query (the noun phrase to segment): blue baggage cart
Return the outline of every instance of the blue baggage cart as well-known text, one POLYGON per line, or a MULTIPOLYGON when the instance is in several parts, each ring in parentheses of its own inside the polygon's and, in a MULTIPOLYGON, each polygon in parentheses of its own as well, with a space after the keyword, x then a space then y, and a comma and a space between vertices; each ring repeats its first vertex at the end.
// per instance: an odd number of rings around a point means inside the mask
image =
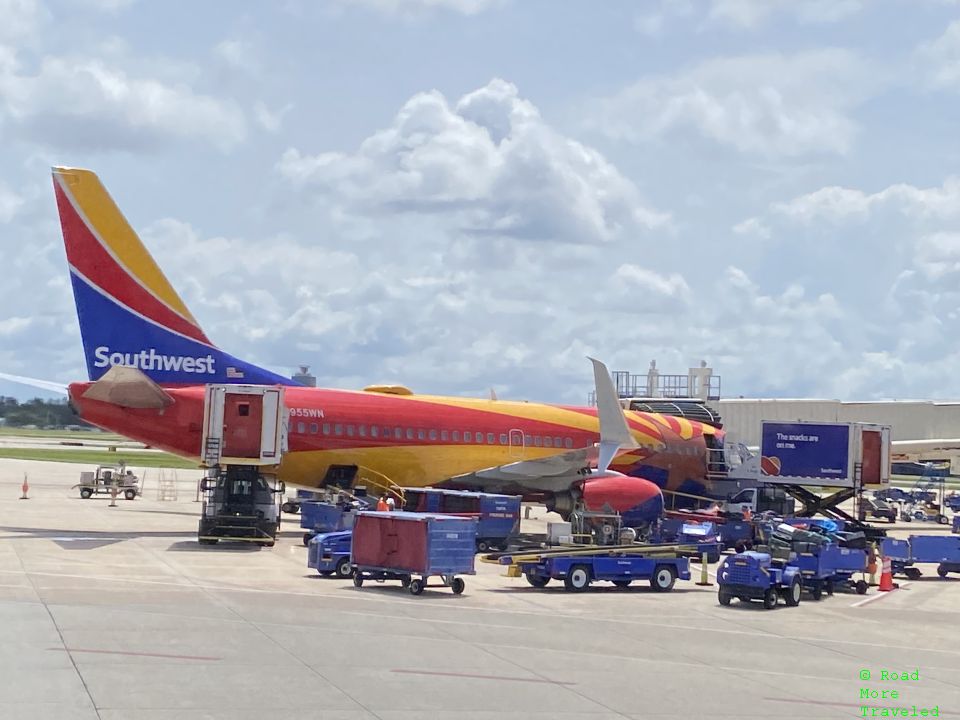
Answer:
POLYGON ((352 530, 318 534, 312 538, 308 546, 308 566, 317 570, 320 575, 327 576, 335 575, 341 578, 348 578, 353 576, 354 572, 350 560, 352 541, 352 530))
POLYGON ((841 547, 835 544, 826 544, 816 552, 808 552, 798 553, 787 562, 799 569, 804 589, 808 591, 814 600, 819 600, 824 592, 831 596, 837 586, 850 584, 860 594, 865 594, 869 586, 864 579, 852 580, 854 574, 864 572, 867 568, 867 551, 859 549, 841 547))
POLYGON ((351 503, 333 503, 317 501, 303 501, 300 506, 300 525, 305 531, 303 538, 304 545, 308 545, 313 537, 320 533, 329 533, 351 529, 356 512, 368 509, 368 504, 363 501, 358 500, 351 503))
POLYGON ((463 579, 456 575, 475 574, 476 536, 478 522, 477 518, 400 511, 388 512, 358 512, 354 524, 351 551, 351 563, 354 569, 353 584, 360 589, 367 580, 379 581, 397 580, 414 595, 420 595, 427 586, 430 577, 441 577, 444 586, 450 587, 455 594, 461 594, 465 586, 463 579))
POLYGON ((916 563, 938 563, 937 573, 941 578, 945 578, 949 572, 960 573, 960 538, 952 535, 913 535, 909 537, 910 543, 912 560, 916 563))
POLYGON ((531 585, 538 588, 546 586, 550 580, 563 580, 566 591, 579 592, 586 590, 593 581, 608 581, 621 588, 626 588, 635 580, 648 580, 655 591, 667 592, 673 589, 676 579, 690 580, 689 559, 685 557, 670 558, 658 557, 647 557, 632 554, 616 555, 606 553, 595 555, 573 555, 547 556, 535 561, 514 563, 511 557, 500 558, 501 564, 516 565, 531 585))
POLYGON ((412 512, 445 514, 463 517, 474 517, 478 519, 476 546, 476 550, 482 553, 492 549, 506 549, 511 539, 519 535, 521 497, 508 495, 434 488, 403 488, 404 500, 402 510, 412 512))

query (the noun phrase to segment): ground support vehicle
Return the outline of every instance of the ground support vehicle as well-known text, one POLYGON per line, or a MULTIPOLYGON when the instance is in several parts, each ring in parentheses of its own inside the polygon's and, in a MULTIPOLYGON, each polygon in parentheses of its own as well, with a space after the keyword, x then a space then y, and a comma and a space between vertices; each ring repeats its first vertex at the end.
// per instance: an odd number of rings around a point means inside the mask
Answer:
POLYGON ((383 512, 361 512, 355 517, 351 551, 351 563, 354 569, 354 585, 359 588, 367 581, 397 580, 414 595, 420 595, 427 586, 429 578, 436 576, 457 595, 464 591, 464 580, 457 575, 475 574, 474 563, 476 552, 477 519, 445 515, 387 511, 383 512))
POLYGON ((300 526, 306 531, 303 536, 303 544, 308 546, 312 538, 321 533, 331 533, 351 529, 356 512, 362 511, 369 508, 368 503, 361 499, 337 502, 304 501, 300 502, 300 526))
POLYGON ((953 519, 952 526, 952 533, 960 534, 960 514, 956 514, 953 519))
POLYGON ((112 494, 115 488, 117 496, 122 496, 127 500, 134 500, 138 495, 142 494, 138 478, 122 464, 117 466, 107 465, 97 467, 94 472, 84 471, 80 473, 80 481, 73 489, 79 489, 80 498, 87 499, 96 494, 112 494))
POLYGON ((889 524, 896 522, 897 516, 897 509, 887 502, 881 499, 860 498, 859 504, 858 518, 862 522, 869 518, 885 518, 889 524))
POLYGON ((226 467, 216 466, 210 469, 208 475, 201 480, 203 499, 198 529, 198 540, 200 544, 215 544, 222 539, 252 542, 269 547, 274 546, 280 525, 279 499, 284 491, 283 481, 278 483, 270 476, 262 474, 256 466, 231 465, 226 467))
POLYGON ((730 605, 733 598, 738 598, 742 603, 760 599, 766 609, 773 609, 781 597, 787 606, 796 606, 800 604, 803 586, 800 569, 793 565, 773 561, 770 554, 753 551, 745 551, 726 558, 718 569, 717 578, 719 586, 718 593, 718 600, 721 605, 730 605))
POLYGON ((869 584, 863 579, 853 580, 854 574, 866 572, 868 559, 866 550, 840 547, 834 544, 829 544, 812 553, 799 553, 787 562, 800 570, 803 588, 809 592, 813 600, 820 600, 823 593, 832 595, 835 589, 842 586, 852 586, 858 594, 866 594, 869 584))
POLYGON ((697 545, 699 558, 706 554, 708 563, 719 562, 721 549, 719 537, 723 526, 713 522, 686 521, 678 518, 665 518, 658 522, 648 540, 653 543, 672 543, 686 545, 697 545))
POLYGON ((960 537, 949 535, 911 535, 907 541, 887 539, 881 544, 881 554, 891 559, 893 573, 902 573, 912 580, 922 576, 920 569, 912 566, 916 563, 937 563, 937 574, 943 579, 950 573, 960 573, 960 537))
POLYGON ((655 590, 663 592, 671 590, 677 578, 690 579, 688 555, 697 555, 698 545, 652 544, 631 544, 616 546, 590 546, 537 551, 506 555, 488 561, 507 566, 507 577, 525 577, 529 584, 538 588, 544 587, 552 580, 562 580, 566 589, 575 592, 584 591, 593 580, 609 581, 620 587, 627 587, 633 580, 647 579, 655 590))
POLYGON ((536 587, 543 587, 551 580, 562 580, 567 591, 580 592, 586 590, 593 581, 608 581, 620 588, 626 588, 635 580, 648 580, 655 591, 666 592, 672 590, 677 579, 690 580, 689 558, 683 557, 669 558, 659 557, 593 555, 581 556, 562 556, 545 558, 538 562, 519 563, 520 570, 530 584, 536 587))
POLYGON ((308 555, 307 566, 317 570, 320 575, 327 576, 335 575, 340 578, 350 578, 355 573, 350 561, 352 541, 352 530, 343 531, 318 534, 312 538, 308 546, 308 555))
POLYGON ((509 542, 519 536, 521 497, 508 495, 430 488, 402 488, 403 496, 402 511, 434 513, 478 518, 476 548, 478 552, 485 553, 492 549, 506 550, 509 542))

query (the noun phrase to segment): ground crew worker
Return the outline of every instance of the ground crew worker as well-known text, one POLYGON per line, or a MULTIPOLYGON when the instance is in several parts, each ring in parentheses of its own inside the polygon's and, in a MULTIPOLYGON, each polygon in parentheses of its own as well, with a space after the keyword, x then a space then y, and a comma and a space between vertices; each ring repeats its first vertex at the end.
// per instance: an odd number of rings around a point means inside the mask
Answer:
POLYGON ((376 508, 377 511, 388 511, 389 507, 386 501, 385 496, 381 495, 378 501, 376 508))
POLYGON ((745 507, 742 513, 744 521, 751 521, 752 517, 752 513, 749 507, 745 507))
POLYGON ((393 511, 396 509, 395 502, 394 498, 392 496, 387 498, 387 503, 388 509, 389 511, 393 511))

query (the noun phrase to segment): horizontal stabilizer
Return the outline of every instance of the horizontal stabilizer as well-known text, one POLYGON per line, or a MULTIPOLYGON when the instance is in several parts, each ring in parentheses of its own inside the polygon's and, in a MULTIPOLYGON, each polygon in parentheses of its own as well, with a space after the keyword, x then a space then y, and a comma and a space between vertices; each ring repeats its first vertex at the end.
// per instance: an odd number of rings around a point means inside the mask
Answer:
POLYGON ((117 365, 111 367, 102 377, 91 385, 83 394, 84 398, 113 404, 121 407, 141 409, 157 409, 169 406, 174 402, 171 396, 145 374, 136 368, 117 365))
POLYGON ((33 387, 51 392, 60 393, 66 395, 68 392, 66 385, 44 380, 31 378, 15 375, 0 372, 0 380, 5 380, 33 387))

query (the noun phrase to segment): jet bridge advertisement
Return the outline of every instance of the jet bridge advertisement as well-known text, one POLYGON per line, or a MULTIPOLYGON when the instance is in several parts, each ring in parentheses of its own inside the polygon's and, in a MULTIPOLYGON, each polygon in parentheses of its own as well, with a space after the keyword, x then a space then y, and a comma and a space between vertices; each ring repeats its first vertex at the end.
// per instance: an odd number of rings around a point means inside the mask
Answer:
POLYGON ((761 448, 761 480, 765 482, 778 482, 792 484, 820 484, 839 487, 850 487, 854 482, 850 471, 851 437, 851 426, 847 424, 785 423, 777 422, 763 422, 761 448))

